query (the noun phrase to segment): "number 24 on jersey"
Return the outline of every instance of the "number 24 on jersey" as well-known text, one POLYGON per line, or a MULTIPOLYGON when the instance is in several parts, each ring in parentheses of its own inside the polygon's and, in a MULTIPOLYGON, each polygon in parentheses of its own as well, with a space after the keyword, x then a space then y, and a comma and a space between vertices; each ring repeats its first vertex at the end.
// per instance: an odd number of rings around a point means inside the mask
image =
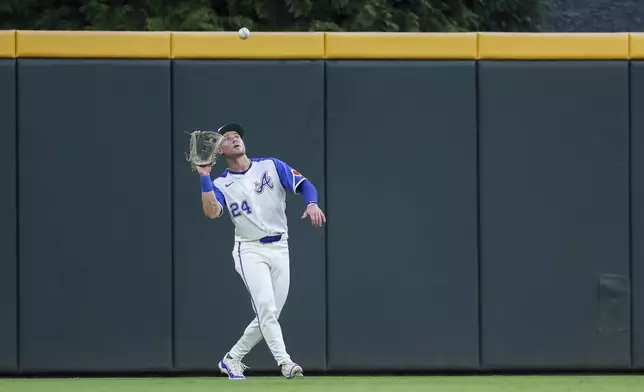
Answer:
POLYGON ((239 204, 235 202, 230 204, 231 211, 231 215, 236 218, 240 216, 243 210, 246 214, 251 214, 252 212, 246 200, 243 200, 241 204, 241 209, 239 204))

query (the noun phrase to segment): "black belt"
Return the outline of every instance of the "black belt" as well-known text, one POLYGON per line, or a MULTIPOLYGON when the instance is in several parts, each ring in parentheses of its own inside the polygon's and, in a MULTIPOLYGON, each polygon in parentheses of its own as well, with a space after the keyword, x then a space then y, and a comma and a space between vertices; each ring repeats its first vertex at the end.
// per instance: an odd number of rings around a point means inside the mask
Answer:
POLYGON ((270 243, 280 241, 282 238, 282 234, 278 234, 280 235, 262 237, 262 238, 259 239, 259 242, 264 243, 270 243))

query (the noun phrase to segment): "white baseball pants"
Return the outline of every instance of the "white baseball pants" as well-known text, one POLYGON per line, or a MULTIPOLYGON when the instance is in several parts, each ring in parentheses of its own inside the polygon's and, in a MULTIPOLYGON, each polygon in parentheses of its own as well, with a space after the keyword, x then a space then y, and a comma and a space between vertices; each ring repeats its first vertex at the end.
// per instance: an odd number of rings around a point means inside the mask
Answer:
POLYGON ((264 338, 278 366, 290 358, 286 350, 281 328, 278 319, 288 295, 290 280, 289 251, 287 239, 282 239, 272 243, 248 242, 236 242, 233 252, 236 270, 242 279, 251 297, 251 302, 256 315, 245 330, 242 336, 229 352, 232 358, 241 360, 257 344, 264 338))

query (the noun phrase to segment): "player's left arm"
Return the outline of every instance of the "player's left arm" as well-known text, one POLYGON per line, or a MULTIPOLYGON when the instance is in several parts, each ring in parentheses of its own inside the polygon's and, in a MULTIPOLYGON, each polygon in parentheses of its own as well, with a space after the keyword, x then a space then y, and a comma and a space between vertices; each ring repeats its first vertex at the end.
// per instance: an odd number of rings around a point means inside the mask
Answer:
POLYGON ((318 205, 318 195, 317 190, 313 183, 292 167, 279 159, 272 158, 278 173, 282 186, 287 190, 295 194, 301 194, 307 205, 306 209, 301 219, 310 218, 313 226, 320 227, 326 222, 326 217, 318 205))

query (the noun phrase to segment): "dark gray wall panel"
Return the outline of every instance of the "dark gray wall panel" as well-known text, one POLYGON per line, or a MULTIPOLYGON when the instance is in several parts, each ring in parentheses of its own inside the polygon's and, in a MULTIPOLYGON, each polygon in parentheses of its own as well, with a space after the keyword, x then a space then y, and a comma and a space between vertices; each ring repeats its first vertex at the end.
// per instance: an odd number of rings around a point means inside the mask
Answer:
POLYGON ((172 365, 172 317, 171 200, 170 61, 50 60, 21 60, 19 64, 19 167, 20 341, 21 369, 27 371, 85 371, 170 369, 172 365))
MULTIPOLYGON (((252 157, 276 157, 287 162, 308 177, 317 187, 324 209, 324 64, 318 61, 176 61, 173 66, 174 110, 174 205, 176 339, 175 348, 177 369, 215 370, 218 362, 239 338, 254 315, 250 300, 242 281, 235 271, 232 257, 234 228, 227 211, 221 219, 211 221, 202 214, 198 174, 191 171, 185 160, 188 143, 187 130, 197 128, 215 128, 226 122, 239 122, 244 126, 248 154, 252 157)), ((288 195, 288 211, 291 258, 291 283, 289 297, 280 318, 288 351, 306 370, 320 370, 325 368, 325 231, 300 220, 305 207, 301 196, 288 195)), ((277 370, 276 365, 265 343, 261 341, 244 360, 253 370, 277 370)), ((212 177, 220 175, 227 165, 222 157, 213 171, 212 177)))
POLYGON ((630 364, 628 157, 628 66, 626 62, 483 62, 479 63, 480 131, 480 172, 482 361, 484 368, 522 369, 627 368, 630 364))
POLYGON ((328 126, 327 130, 328 200, 329 211, 328 236, 328 357, 330 369, 465 369, 478 367, 478 286, 477 253, 475 67, 473 62, 330 61, 327 66, 328 126))
POLYGON ((16 116, 15 93, 15 60, 0 60, 0 182, 2 186, 0 190, 0 313, 0 366, 0 372, 17 370, 17 297, 16 293, 17 273, 16 191, 16 116))
POLYGON ((631 64, 631 168, 632 237, 632 278, 633 340, 632 344, 633 352, 633 366, 640 369, 644 369, 644 201, 644 86, 644 62, 638 61, 631 64))

